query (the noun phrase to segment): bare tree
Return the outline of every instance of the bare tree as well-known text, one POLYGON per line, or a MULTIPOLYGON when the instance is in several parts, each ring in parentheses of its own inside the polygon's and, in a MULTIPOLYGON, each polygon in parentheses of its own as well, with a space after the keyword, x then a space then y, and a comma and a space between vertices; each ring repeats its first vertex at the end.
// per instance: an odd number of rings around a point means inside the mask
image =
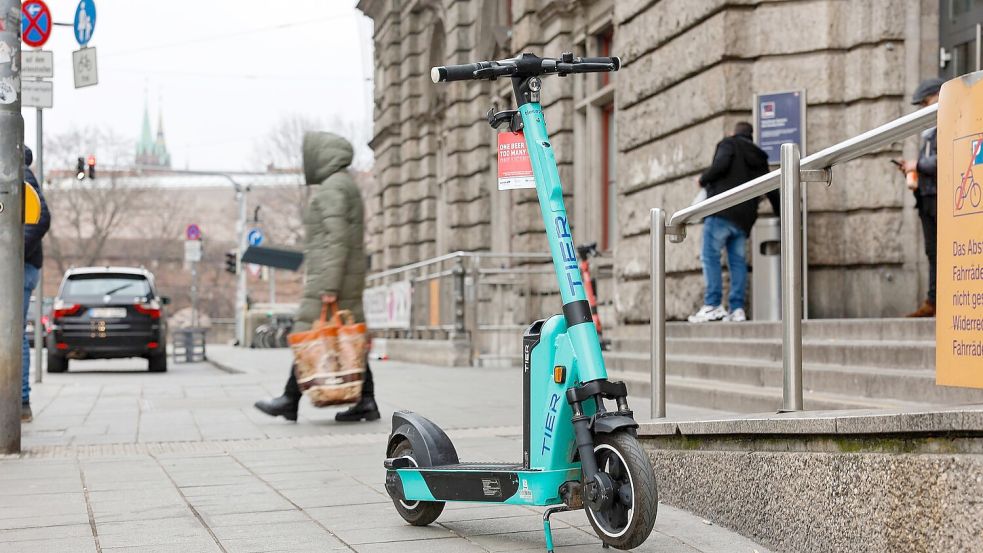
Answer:
POLYGON ((255 157, 260 170, 269 168, 288 169, 302 169, 302 146, 304 133, 312 131, 326 131, 335 133, 347 139, 353 144, 354 152, 353 169, 366 170, 371 167, 374 157, 368 144, 372 128, 365 124, 345 119, 336 114, 327 121, 300 114, 293 114, 284 117, 261 139, 254 146, 255 157))
POLYGON ((52 225, 46 240, 48 255, 62 271, 72 264, 93 265, 102 258, 107 243, 125 216, 133 208, 134 192, 123 186, 116 170, 104 170, 108 165, 115 168, 128 167, 132 164, 132 142, 110 130, 92 127, 72 129, 64 133, 49 136, 45 144, 47 165, 54 169, 72 169, 78 157, 92 155, 103 161, 94 180, 85 180, 47 189, 45 194, 52 216, 52 225))
POLYGON ((171 240, 179 240, 182 236, 187 217, 186 209, 187 203, 180 195, 172 191, 157 189, 146 189, 138 192, 133 199, 133 213, 140 222, 136 232, 150 243, 160 243, 171 240))
POLYGON ((263 204, 260 216, 263 227, 271 243, 286 246, 296 246, 302 244, 304 239, 303 214, 310 197, 312 191, 311 187, 303 185, 274 187, 254 191, 256 199, 263 204))
POLYGON ((120 185, 120 179, 113 174, 95 181, 84 181, 67 186, 49 189, 46 196, 53 222, 47 238, 53 258, 61 270, 65 269, 70 260, 86 265, 96 264, 103 256, 106 244, 134 205, 135 192, 120 185))
POLYGON ((134 157, 134 146, 133 141, 122 136, 110 129, 95 127, 75 127, 66 132, 45 136, 45 165, 50 169, 61 169, 68 170, 74 168, 78 157, 95 156, 101 167, 127 168, 132 166, 134 157))
POLYGON ((261 170, 269 168, 300 171, 302 167, 302 147, 303 137, 306 132, 320 130, 322 126, 320 121, 315 118, 295 113, 285 116, 258 141, 254 145, 255 158, 261 170))

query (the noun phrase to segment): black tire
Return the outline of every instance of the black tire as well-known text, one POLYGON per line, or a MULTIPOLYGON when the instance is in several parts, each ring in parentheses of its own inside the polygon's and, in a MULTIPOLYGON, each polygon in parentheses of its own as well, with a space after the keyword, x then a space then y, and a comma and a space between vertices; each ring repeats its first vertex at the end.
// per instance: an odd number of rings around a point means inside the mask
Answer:
POLYGON ((626 431, 620 431, 610 434, 595 435, 595 455, 598 459, 598 469, 608 473, 620 486, 620 492, 615 494, 615 501, 607 513, 594 513, 588 505, 586 509, 590 523, 602 541, 617 549, 626 550, 638 547, 648 538, 654 526, 657 514, 658 502, 657 486, 652 465, 635 437, 626 431))
POLYGON ((51 353, 50 350, 47 356, 47 373, 63 373, 67 371, 69 360, 65 357, 51 353))
MULTIPOLYGON (((393 499, 394 506, 402 518, 410 524, 416 526, 427 526, 436 520, 442 512, 445 502, 429 502, 423 501, 409 502, 393 499)), ((415 460, 413 453, 412 447, 409 441, 400 441, 387 456, 391 458, 398 457, 408 457, 415 460)))
POLYGON ((166 354, 162 355, 157 355, 148 357, 148 368, 149 372, 160 373, 167 371, 167 358, 166 354))

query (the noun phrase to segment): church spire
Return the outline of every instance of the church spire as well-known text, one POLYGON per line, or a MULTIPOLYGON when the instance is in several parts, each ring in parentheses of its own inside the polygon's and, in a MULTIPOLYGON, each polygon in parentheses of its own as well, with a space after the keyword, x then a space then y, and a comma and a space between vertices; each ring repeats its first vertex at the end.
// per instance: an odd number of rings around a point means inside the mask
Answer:
POLYGON ((138 164, 144 164, 143 160, 145 159, 147 155, 152 153, 154 144, 151 129, 149 117, 149 108, 145 94, 144 111, 140 139, 137 145, 136 158, 138 164))
POLYGON ((149 117, 149 108, 145 95, 145 102, 141 135, 136 152, 136 163, 141 166, 150 167, 169 168, 171 160, 166 144, 163 126, 162 102, 158 100, 158 118, 156 140, 152 132, 149 117))

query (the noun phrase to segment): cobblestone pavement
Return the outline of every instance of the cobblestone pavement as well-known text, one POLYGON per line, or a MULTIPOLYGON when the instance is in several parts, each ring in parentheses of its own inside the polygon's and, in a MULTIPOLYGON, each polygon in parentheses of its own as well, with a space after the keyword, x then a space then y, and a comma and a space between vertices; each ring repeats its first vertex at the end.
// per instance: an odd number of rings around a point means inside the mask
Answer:
MULTIPOLYGON (((24 453, 0 458, 0 553, 13 552, 224 552, 391 551, 395 552, 544 551, 540 509, 450 503, 436 523, 423 529, 406 525, 396 513, 384 491, 381 463, 392 410, 414 408, 445 427, 465 459, 508 460, 518 455, 520 379, 515 369, 457 369, 374 362, 382 420, 345 426, 333 421, 334 410, 302 406, 298 425, 267 417, 251 408, 253 400, 279 392, 287 375, 288 352, 211 348, 212 364, 173 364, 166 374, 149 374, 138 360, 74 362, 68 374, 47 375, 32 397, 37 419, 24 427, 24 453)), ((764 548, 686 512, 661 504, 655 532, 638 551, 684 553, 766 553, 764 548)), ((560 552, 602 551, 582 511, 555 515, 554 534, 560 552)), ((677 406, 679 417, 700 414, 677 406)), ((645 416, 643 401, 635 399, 640 416, 645 416)))

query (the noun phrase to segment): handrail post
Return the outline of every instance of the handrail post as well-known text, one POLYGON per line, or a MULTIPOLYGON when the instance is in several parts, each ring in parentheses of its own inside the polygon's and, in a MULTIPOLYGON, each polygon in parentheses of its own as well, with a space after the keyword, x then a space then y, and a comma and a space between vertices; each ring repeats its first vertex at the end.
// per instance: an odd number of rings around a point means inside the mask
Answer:
POLYGON ((666 418, 666 371, 667 367, 665 286, 666 270, 665 260, 666 240, 665 211, 659 207, 650 210, 651 224, 651 261, 650 282, 652 310, 650 323, 651 331, 651 418, 666 418))
POLYGON ((455 306, 454 311, 454 327, 453 338, 459 339, 464 337, 466 332, 465 311, 466 306, 465 289, 465 270, 463 257, 459 256, 454 258, 453 276, 454 302, 455 306))
POLYGON ((781 247, 783 346, 783 400, 782 411, 798 411, 803 409, 802 380, 802 242, 802 213, 800 207, 801 195, 800 152, 797 144, 786 143, 781 146, 781 177, 781 247))

